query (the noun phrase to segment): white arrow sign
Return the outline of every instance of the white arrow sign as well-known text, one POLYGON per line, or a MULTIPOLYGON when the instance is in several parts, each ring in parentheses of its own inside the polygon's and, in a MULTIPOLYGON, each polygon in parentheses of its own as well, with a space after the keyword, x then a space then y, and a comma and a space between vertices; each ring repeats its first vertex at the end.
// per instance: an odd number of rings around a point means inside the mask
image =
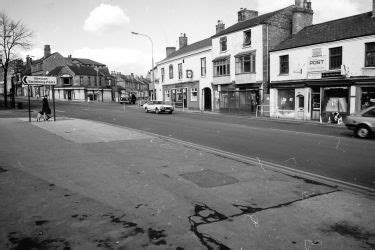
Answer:
POLYGON ((26 85, 56 85, 57 83, 57 78, 55 77, 37 76, 25 76, 22 78, 22 82, 26 85))

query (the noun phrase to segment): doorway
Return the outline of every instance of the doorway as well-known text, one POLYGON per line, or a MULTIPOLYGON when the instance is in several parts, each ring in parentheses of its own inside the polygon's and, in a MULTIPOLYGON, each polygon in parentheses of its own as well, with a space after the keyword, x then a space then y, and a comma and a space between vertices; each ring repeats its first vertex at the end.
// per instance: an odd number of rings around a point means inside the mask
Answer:
POLYGON ((205 87, 203 91, 204 97, 204 110, 207 111, 212 111, 212 100, 211 89, 207 87, 206 88, 205 87))

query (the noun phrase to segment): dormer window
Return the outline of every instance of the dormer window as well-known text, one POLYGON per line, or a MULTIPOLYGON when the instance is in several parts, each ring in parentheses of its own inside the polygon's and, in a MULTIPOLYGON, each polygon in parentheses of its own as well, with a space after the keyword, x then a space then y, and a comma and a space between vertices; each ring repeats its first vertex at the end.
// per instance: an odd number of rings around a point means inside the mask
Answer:
POLYGON ((244 31, 244 40, 243 45, 246 46, 250 46, 251 44, 251 30, 246 30, 248 31, 244 31))
POLYGON ((220 51, 222 52, 227 51, 227 37, 221 37, 220 40, 220 51))

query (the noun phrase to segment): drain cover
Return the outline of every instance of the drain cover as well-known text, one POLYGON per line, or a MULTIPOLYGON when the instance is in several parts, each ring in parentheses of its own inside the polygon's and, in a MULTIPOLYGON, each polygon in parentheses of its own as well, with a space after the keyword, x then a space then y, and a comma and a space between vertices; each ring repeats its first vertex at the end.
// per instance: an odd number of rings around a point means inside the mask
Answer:
POLYGON ((192 172, 181 174, 180 176, 198 185, 198 186, 206 188, 207 187, 212 187, 228 185, 233 184, 239 182, 236 178, 229 176, 223 174, 212 170, 204 170, 202 171, 192 172))

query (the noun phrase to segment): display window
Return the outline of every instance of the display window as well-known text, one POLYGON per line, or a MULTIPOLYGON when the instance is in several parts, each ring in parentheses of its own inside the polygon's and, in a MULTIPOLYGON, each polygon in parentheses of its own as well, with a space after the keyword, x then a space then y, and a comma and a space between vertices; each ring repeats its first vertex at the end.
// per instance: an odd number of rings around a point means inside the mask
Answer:
POLYGON ((325 112, 330 112, 347 113, 348 111, 348 102, 349 90, 346 86, 341 88, 325 88, 323 92, 324 98, 323 97, 322 107, 322 111, 325 112))
POLYGON ((361 109, 364 109, 368 107, 373 106, 375 105, 375 87, 362 87, 361 105, 361 109))
POLYGON ((283 110, 295 110, 295 89, 281 89, 283 90, 278 90, 278 109, 283 110))

